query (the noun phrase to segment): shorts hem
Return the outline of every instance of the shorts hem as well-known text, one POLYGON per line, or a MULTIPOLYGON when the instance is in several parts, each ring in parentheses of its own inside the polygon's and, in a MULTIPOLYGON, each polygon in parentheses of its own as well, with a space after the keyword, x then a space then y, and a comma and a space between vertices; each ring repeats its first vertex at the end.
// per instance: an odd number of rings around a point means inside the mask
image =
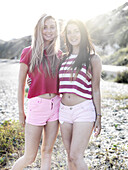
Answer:
POLYGON ((46 124, 47 123, 41 124, 37 124, 29 122, 25 122, 28 124, 35 126, 45 126, 46 124))
POLYGON ((61 124, 66 123, 73 124, 73 122, 71 122, 59 120, 60 125, 61 124))
POLYGON ((59 123, 62 124, 65 122, 66 123, 72 124, 75 123, 95 123, 95 121, 91 120, 93 121, 86 120, 88 121, 77 121, 71 122, 59 120, 59 123))
POLYGON ((47 122, 51 122, 59 120, 60 119, 56 119, 54 120, 50 120, 46 122, 47 125, 47 122))
POLYGON ((89 123, 87 122, 92 123, 96 121, 94 120, 89 120, 91 121, 87 120, 85 121, 74 121, 73 123, 77 122, 78 123, 89 123))

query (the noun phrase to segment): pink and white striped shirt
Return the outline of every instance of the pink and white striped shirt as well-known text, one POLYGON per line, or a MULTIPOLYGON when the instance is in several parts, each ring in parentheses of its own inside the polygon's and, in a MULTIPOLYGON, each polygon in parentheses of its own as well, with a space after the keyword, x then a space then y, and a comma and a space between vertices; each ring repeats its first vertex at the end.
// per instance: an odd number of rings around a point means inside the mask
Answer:
MULTIPOLYGON (((74 62, 74 61, 77 56, 78 55, 70 55, 62 64, 59 71, 59 92, 60 94, 65 93, 73 93, 77 95, 86 99, 91 100, 92 98, 92 85, 91 81, 92 75, 90 69, 86 74, 86 64, 83 64, 83 66, 81 70, 79 72, 76 78, 76 79, 71 80, 71 75, 72 71, 70 67, 74 62)), ((75 76, 75 70, 74 68, 73 77, 75 76)))

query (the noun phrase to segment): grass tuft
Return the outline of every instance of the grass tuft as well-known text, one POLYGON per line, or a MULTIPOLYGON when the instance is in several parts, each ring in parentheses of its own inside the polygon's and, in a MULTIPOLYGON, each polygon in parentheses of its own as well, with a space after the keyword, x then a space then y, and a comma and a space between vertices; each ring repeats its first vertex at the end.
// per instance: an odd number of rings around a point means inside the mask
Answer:
POLYGON ((3 122, 0 126, 0 145, 1 143, 0 152, 0 168, 1 168, 7 164, 9 159, 13 159, 14 155, 18 155, 19 151, 24 145, 24 130, 18 122, 18 121, 11 120, 7 121, 7 120, 3 122))

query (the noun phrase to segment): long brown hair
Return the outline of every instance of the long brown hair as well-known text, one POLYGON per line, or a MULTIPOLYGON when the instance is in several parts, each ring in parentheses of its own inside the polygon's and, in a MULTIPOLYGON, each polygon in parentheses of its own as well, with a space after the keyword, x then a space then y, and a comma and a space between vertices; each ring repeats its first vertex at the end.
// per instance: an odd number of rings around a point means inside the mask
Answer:
POLYGON ((69 42, 67 36, 67 26, 70 24, 74 24, 78 26, 81 36, 81 40, 80 43, 78 56, 76 57, 75 61, 72 65, 71 67, 72 69, 72 74, 74 70, 76 67, 76 73, 75 77, 76 77, 78 73, 81 69, 83 64, 87 64, 86 65, 87 72, 89 67, 90 61, 90 57, 95 54, 95 50, 90 38, 89 34, 84 23, 82 21, 78 20, 69 20, 66 25, 64 30, 65 40, 67 48, 68 54, 67 52, 67 57, 68 57, 72 54, 73 48, 71 44, 69 42))
MULTIPOLYGON (((33 72, 35 68, 35 66, 37 67, 39 72, 40 72, 39 66, 40 67, 41 63, 44 70, 45 68, 46 70, 51 77, 50 69, 51 67, 52 76, 54 76, 56 72, 56 67, 58 63, 58 59, 56 55, 56 49, 57 39, 58 33, 56 33, 56 37, 50 42, 49 46, 45 49, 44 48, 44 42, 43 38, 42 29, 44 28, 44 24, 46 20, 51 18, 55 20, 56 19, 51 16, 52 15, 43 14, 38 21, 35 27, 34 32, 34 33, 32 41, 32 57, 30 63, 30 72, 33 72), (50 65, 49 67, 48 60, 50 61, 50 65), (46 51, 46 55, 45 56, 44 51, 46 51), (46 56, 47 54, 47 58, 46 56)), ((57 22, 55 21, 56 23, 56 28, 57 26, 57 22)))

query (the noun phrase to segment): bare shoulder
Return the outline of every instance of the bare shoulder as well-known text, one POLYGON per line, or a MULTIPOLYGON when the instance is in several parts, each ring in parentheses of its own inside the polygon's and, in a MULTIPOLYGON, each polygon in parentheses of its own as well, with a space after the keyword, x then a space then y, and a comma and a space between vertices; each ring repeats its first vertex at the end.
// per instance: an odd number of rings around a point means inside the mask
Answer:
POLYGON ((102 62, 100 56, 97 54, 96 54, 92 56, 91 59, 91 67, 93 72, 97 72, 99 69, 100 73, 102 69, 102 62))
POLYGON ((101 59, 99 55, 97 54, 96 54, 92 56, 91 59, 91 63, 92 65, 95 64, 99 64, 97 63, 101 64, 101 59))

